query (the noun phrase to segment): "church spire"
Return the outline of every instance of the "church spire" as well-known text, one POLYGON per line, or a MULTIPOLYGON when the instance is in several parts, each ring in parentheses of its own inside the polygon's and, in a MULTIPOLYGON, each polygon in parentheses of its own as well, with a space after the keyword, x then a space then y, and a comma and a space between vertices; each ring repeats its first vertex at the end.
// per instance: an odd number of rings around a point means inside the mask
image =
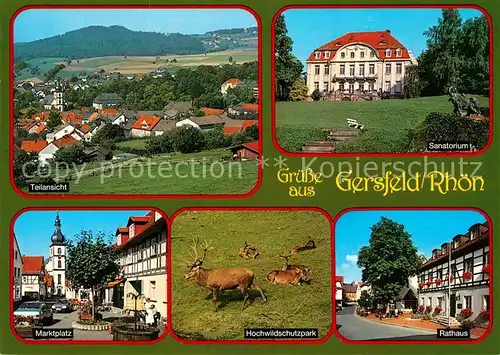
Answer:
POLYGON ((55 229, 51 239, 53 245, 64 245, 65 243, 65 238, 61 231, 61 221, 59 215, 59 211, 57 211, 56 215, 55 224, 54 222, 55 229))

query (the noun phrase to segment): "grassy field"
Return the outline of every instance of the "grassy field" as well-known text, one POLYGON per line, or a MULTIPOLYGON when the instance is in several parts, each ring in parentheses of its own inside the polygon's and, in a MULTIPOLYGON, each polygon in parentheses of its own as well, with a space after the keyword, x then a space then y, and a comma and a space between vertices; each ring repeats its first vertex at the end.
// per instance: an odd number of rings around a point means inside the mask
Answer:
POLYGON ((254 161, 243 162, 239 165, 226 163, 221 166, 217 164, 213 169, 216 176, 220 176, 223 170, 224 174, 220 177, 213 177, 210 173, 210 164, 194 163, 177 163, 170 157, 157 158, 152 159, 152 165, 147 165, 146 159, 129 166, 113 169, 102 176, 98 175, 82 177, 78 182, 75 180, 70 182, 70 194, 244 194, 250 191, 256 186, 258 179, 258 163, 254 161), (166 165, 159 167, 160 159, 164 162, 171 162, 171 169, 166 165))
MULTIPOLYGON (((174 72, 182 68, 192 68, 202 65, 218 65, 228 63, 229 56, 232 56, 235 62, 240 63, 257 60, 257 49, 238 49, 204 54, 190 55, 176 55, 160 56, 159 60, 153 56, 130 56, 126 58, 122 56, 116 56, 76 59, 68 66, 64 58, 40 58, 29 60, 28 63, 32 66, 38 66, 40 69, 40 74, 36 77, 43 78, 46 72, 53 68, 57 64, 63 63, 67 66, 57 74, 64 77, 70 77, 81 73, 90 74, 98 70, 103 69, 108 72, 121 72, 122 74, 139 73, 146 73, 151 72, 159 68, 167 67, 170 72, 174 72), (175 63, 170 63, 174 57, 178 61, 175 63)), ((15 79, 20 80, 24 80, 34 77, 27 68, 15 79)))
POLYGON ((122 147, 138 149, 145 149, 146 147, 146 143, 151 139, 149 138, 146 138, 142 139, 136 139, 120 142, 115 145, 119 148, 118 149, 122 147))
POLYGON ((188 339, 243 339, 244 328, 318 328, 320 338, 324 337, 330 329, 332 323, 330 226, 326 218, 321 213, 306 211, 191 211, 182 213, 173 220, 171 245, 172 319, 172 328, 178 336, 188 339), (264 302, 257 291, 250 291, 251 302, 242 311, 243 297, 238 291, 227 291, 221 292, 218 312, 214 312, 213 302, 207 291, 192 282, 184 279, 184 275, 187 271, 186 263, 190 261, 189 252, 189 242, 197 237, 211 241, 212 250, 208 251, 204 265, 207 269, 222 267, 244 267, 253 270, 256 277, 255 281, 264 291, 268 299, 268 304, 264 302), (282 261, 278 256, 288 252, 297 245, 307 242, 310 235, 316 243, 317 249, 301 252, 290 259, 291 263, 307 265, 311 270, 311 284, 298 286, 282 285, 272 285, 266 279, 266 274, 275 269, 281 269, 282 261), (238 255, 238 248, 244 245, 245 241, 258 249, 260 255, 256 260, 241 259, 238 255))
MULTIPOLYGON (((448 100, 448 96, 438 96, 404 100, 392 100, 349 102, 330 102, 326 101, 314 102, 276 102, 276 108, 277 138, 278 142, 285 150, 293 152, 300 151, 303 144, 311 140, 322 138, 321 128, 331 128, 341 130, 350 130, 346 122, 347 118, 355 119, 365 125, 365 130, 357 139, 345 143, 335 151, 352 152, 397 152, 404 151, 408 142, 407 138, 408 130, 416 128, 426 117, 431 112, 453 112, 453 106, 448 100)), ((488 107, 488 97, 477 97, 481 105, 488 107)))

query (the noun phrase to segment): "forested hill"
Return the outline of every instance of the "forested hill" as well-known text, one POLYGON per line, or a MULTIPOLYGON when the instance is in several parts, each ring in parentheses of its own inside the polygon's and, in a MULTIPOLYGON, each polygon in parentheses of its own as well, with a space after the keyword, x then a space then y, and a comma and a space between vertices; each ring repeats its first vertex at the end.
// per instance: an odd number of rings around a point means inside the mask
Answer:
POLYGON ((152 56, 170 54, 199 54, 207 51, 206 47, 200 39, 192 36, 174 33, 168 35, 151 32, 136 32, 121 26, 90 26, 52 37, 27 43, 15 43, 14 50, 16 61, 44 57, 58 57, 74 59, 108 56, 152 56))

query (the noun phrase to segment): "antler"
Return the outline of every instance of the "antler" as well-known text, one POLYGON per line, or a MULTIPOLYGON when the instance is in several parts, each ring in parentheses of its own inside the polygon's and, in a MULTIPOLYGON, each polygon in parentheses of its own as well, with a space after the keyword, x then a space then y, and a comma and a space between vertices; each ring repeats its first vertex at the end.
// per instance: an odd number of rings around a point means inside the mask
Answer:
POLYGON ((194 254, 190 251, 189 254, 190 255, 192 259, 194 259, 193 263, 197 262, 198 260, 198 250, 197 252, 198 239, 193 238, 192 240, 192 244, 189 245, 192 250, 193 250, 194 254))
POLYGON ((205 259, 207 250, 212 249, 210 248, 211 240, 208 243, 205 239, 202 247, 203 251, 203 255, 201 261, 200 259, 200 263, 203 263, 205 259))

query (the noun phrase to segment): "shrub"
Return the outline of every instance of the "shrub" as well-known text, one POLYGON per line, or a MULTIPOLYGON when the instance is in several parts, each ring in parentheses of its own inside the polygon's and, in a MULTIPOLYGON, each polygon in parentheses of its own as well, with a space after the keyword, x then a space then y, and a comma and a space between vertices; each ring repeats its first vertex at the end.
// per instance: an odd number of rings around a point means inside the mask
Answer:
POLYGON ((223 133, 222 127, 216 127, 218 128, 203 133, 204 143, 204 149, 208 150, 226 147, 227 146, 227 142, 226 138, 223 133))
POLYGON ((424 314, 423 316, 422 314, 422 319, 425 320, 431 320, 432 318, 433 317, 429 314, 424 314))
POLYGON ((418 313, 419 311, 420 313, 424 311, 424 306, 423 305, 419 305, 418 309, 418 313))
POLYGON ((447 113, 431 112, 424 121, 421 126, 409 133, 409 149, 413 151, 423 151, 427 150, 427 143, 432 141, 463 142, 471 143, 475 148, 480 149, 486 146, 490 133, 488 120, 475 120, 465 117, 458 117, 451 113, 447 113))
POLYGON ((425 309, 427 313, 430 313, 432 311, 432 307, 430 306, 426 306, 426 309, 425 309))
POLYGON ((441 308, 439 307, 435 307, 434 311, 437 315, 438 314, 441 312, 441 308))
POLYGON ((321 94, 319 90, 317 89, 312 92, 311 96, 314 101, 319 101, 321 98, 321 94))
POLYGON ((204 145, 204 138, 202 132, 198 129, 191 126, 187 127, 183 126, 175 129, 171 131, 172 142, 175 150, 180 152, 184 154, 198 152, 202 150, 204 145))
POLYGON ((54 160, 55 162, 71 164, 82 164, 88 160, 87 156, 81 146, 73 145, 74 146, 65 147, 58 150, 54 155, 54 160))
POLYGON ((313 141, 317 140, 319 141, 327 139, 328 133, 319 128, 299 127, 289 126, 285 125, 280 127, 276 130, 277 134, 277 139, 281 147, 287 151, 292 152, 301 152, 303 145, 309 141, 313 141))
POLYGON ((154 154, 169 153, 173 151, 173 145, 171 137, 169 134, 162 134, 164 135, 157 136, 152 138, 146 142, 146 147, 145 151, 149 154, 154 154))

